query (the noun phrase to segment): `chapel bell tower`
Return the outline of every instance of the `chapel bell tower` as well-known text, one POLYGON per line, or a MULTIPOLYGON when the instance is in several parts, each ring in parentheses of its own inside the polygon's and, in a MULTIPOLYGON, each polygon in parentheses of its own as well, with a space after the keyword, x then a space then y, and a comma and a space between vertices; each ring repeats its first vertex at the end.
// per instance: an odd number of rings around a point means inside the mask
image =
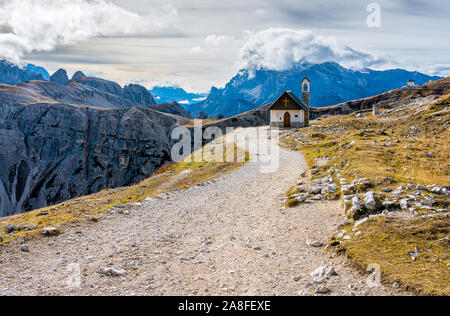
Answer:
POLYGON ((310 81, 306 76, 302 81, 302 100, 308 107, 309 109, 310 105, 310 81))
POLYGON ((302 80, 301 85, 302 83, 302 100, 308 108, 305 119, 305 126, 309 126, 310 112, 310 80, 306 77, 302 80))

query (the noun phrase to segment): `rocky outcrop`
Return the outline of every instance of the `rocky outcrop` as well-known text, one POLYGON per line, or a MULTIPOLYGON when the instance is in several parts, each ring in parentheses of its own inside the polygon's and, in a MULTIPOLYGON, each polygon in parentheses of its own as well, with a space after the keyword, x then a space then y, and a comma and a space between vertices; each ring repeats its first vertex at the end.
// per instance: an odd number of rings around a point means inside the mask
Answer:
POLYGON ((80 84, 76 81, 71 81, 66 85, 62 85, 41 81, 33 81, 26 83, 17 85, 16 87, 23 88, 24 91, 48 98, 57 102, 76 105, 87 105, 105 108, 126 108, 135 106, 137 105, 116 95, 94 88, 80 84))
MULTIPOLYGON (((6 216, 55 204, 77 197, 94 193, 106 188, 114 188, 134 184, 150 176, 164 163, 171 160, 170 154, 173 141, 169 138, 173 129, 182 121, 188 120, 173 114, 165 114, 148 107, 139 106, 114 94, 81 84, 76 80, 63 85, 42 81, 33 81, 12 86, 0 85, 0 179, 0 216, 6 216)), ((227 127, 237 127, 258 126, 267 124, 267 112, 262 108, 207 126, 217 126, 225 132, 227 127)))
POLYGON ((156 101, 154 99, 152 95, 147 89, 142 86, 134 84, 130 84, 130 85, 125 86, 122 91, 122 97, 136 104, 147 106, 156 105, 156 101))
POLYGON ((66 85, 69 81, 69 79, 67 73, 64 69, 60 69, 54 73, 50 78, 50 82, 62 85, 66 85))
POLYGON ((2 105, 0 112, 0 145, 3 149, 0 153, 1 166, 0 171, 0 216, 5 216, 54 204, 76 197, 97 192, 103 189, 130 185, 148 177, 165 162, 169 160, 170 144, 169 135, 176 121, 172 118, 151 110, 142 108, 112 109, 108 110, 96 108, 75 106, 59 103, 38 103, 25 105, 2 105))
POLYGON ((141 86, 133 84, 126 86, 123 88, 115 82, 102 79, 98 78, 85 77, 80 79, 75 80, 74 82, 82 85, 87 86, 118 96, 128 101, 132 104, 144 106, 149 106, 157 104, 152 95, 148 90, 141 86))
POLYGON ((420 102, 420 99, 429 97, 430 98, 435 99, 450 92, 450 78, 448 77, 443 79, 428 83, 421 86, 408 87, 389 91, 385 93, 367 98, 345 102, 333 106, 320 108, 311 108, 311 120, 326 115, 346 115, 357 111, 366 110, 373 110, 374 107, 378 109, 383 108, 387 109, 413 103, 414 102, 420 102))
POLYGON ((86 77, 76 80, 75 81, 75 82, 84 86, 92 87, 92 88, 112 94, 120 96, 122 95, 122 89, 120 85, 115 82, 98 78, 86 77))
POLYGON ((6 84, 13 85, 18 83, 25 82, 31 80, 43 80, 43 75, 32 71, 30 71, 27 68, 23 69, 5 60, 0 60, 0 84, 6 84))
POLYGON ((155 105, 151 107, 153 109, 160 112, 172 114, 180 116, 188 119, 192 118, 191 114, 184 109, 181 105, 176 102, 172 102, 174 103, 167 103, 155 105))
POLYGON ((78 71, 73 74, 75 75, 73 75, 71 80, 75 80, 83 78, 87 77, 86 76, 83 72, 79 71, 78 71))

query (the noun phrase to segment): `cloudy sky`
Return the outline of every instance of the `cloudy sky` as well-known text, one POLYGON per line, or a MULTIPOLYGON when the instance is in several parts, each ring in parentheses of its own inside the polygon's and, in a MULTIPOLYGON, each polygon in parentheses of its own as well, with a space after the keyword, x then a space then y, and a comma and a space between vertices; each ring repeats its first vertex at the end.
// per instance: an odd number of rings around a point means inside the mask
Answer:
POLYGON ((450 0, 340 0, 244 0, 0 0, 0 56, 18 62, 30 62, 44 66, 51 72, 63 66, 70 74, 77 70, 123 83, 136 82, 150 87, 155 84, 178 85, 192 91, 208 91, 212 85, 222 86, 241 68, 255 70, 262 67, 279 70, 287 69, 294 63, 300 60, 319 62, 331 60, 353 68, 369 67, 379 69, 398 67, 425 72, 429 74, 450 75, 450 35, 450 0))

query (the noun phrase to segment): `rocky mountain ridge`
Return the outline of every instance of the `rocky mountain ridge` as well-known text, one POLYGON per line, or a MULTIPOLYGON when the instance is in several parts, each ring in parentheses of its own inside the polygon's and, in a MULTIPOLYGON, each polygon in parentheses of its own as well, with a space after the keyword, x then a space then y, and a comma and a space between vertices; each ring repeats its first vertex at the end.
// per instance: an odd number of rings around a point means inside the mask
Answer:
POLYGON ((439 77, 429 76, 416 72, 411 72, 399 69, 376 71, 368 69, 358 71, 345 68, 336 63, 327 62, 320 64, 298 63, 292 69, 285 71, 277 71, 262 69, 257 71, 253 74, 246 70, 241 71, 227 83, 225 87, 220 89, 213 87, 207 99, 201 102, 185 107, 195 115, 203 111, 210 117, 216 117, 221 114, 229 117, 258 107, 274 101, 286 90, 290 90, 298 95, 302 94, 300 82, 305 76, 311 80, 311 107, 324 107, 351 100, 355 100, 379 94, 390 90, 399 88, 406 85, 408 80, 414 79, 419 86, 431 80, 442 79, 439 77))
POLYGON ((44 80, 42 73, 40 73, 33 68, 34 65, 29 65, 30 69, 26 68, 22 68, 16 65, 5 60, 0 60, 0 84, 9 84, 13 85, 18 83, 25 82, 31 80, 44 80))
POLYGON ((103 189, 130 185, 148 177, 164 163, 170 160, 171 142, 169 138, 171 131, 176 125, 176 119, 145 107, 137 108, 135 104, 110 94, 72 82, 67 86, 41 81, 35 81, 14 86, 0 85, 0 145, 5 149, 0 152, 0 159, 3 163, 0 169, 0 216, 5 216, 54 204, 79 196, 97 192, 103 189), (96 104, 103 106, 87 106, 96 104))

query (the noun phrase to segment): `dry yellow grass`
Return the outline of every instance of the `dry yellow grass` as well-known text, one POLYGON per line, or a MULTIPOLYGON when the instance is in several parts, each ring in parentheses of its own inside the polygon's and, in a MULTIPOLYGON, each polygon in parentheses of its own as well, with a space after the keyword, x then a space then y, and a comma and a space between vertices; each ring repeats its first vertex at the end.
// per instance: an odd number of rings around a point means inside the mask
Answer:
POLYGON ((353 179, 356 173, 361 178, 390 177, 400 183, 440 184, 445 185, 450 184, 450 131, 448 127, 450 123, 450 95, 446 95, 438 102, 422 106, 414 106, 392 114, 380 117, 375 117, 371 115, 361 118, 356 118, 352 115, 330 117, 313 123, 311 127, 297 131, 282 138, 287 147, 300 150, 304 153, 309 165, 316 165, 318 159, 329 159, 329 165, 337 165, 347 179, 353 179), (355 144, 347 149, 347 145, 353 142, 355 144), (295 138, 305 141, 304 143, 295 140, 295 138), (426 154, 433 152, 431 157, 426 154))
MULTIPOLYGON (((360 112, 366 116, 356 118, 355 114, 343 116, 333 116, 320 119, 308 128, 286 133, 281 139, 286 147, 302 151, 309 165, 323 172, 332 166, 342 170, 341 174, 349 181, 353 180, 357 174, 358 178, 382 179, 390 176, 394 181, 392 188, 404 183, 446 185, 450 185, 450 94, 445 94, 439 101, 423 105, 415 105, 399 108, 388 114, 374 117, 369 110, 360 112)), ((363 233, 344 242, 340 248, 358 266, 365 270, 370 263, 379 263, 385 281, 399 283, 405 288, 424 295, 450 295, 450 275, 449 271, 450 257, 450 247, 448 241, 438 241, 449 237, 450 229, 450 219, 444 216, 429 218, 404 219, 380 218, 357 227, 363 233), (412 261, 408 251, 414 251, 417 247, 421 254, 416 261, 412 261)), ((448 208, 448 197, 435 198, 442 208, 448 208)), ((376 190, 387 185, 383 184, 371 189, 376 190)))
POLYGON ((103 216, 105 211, 115 206, 125 205, 142 201, 147 198, 176 189, 183 189, 211 180, 229 172, 241 166, 249 160, 249 154, 235 145, 227 146, 227 150, 234 150, 235 155, 245 155, 245 162, 218 162, 210 161, 210 151, 205 151, 202 162, 193 162, 191 157, 187 157, 184 161, 163 166, 160 170, 151 177, 133 186, 114 189, 107 189, 95 194, 70 200, 57 205, 0 219, 0 236, 3 236, 3 240, 0 244, 8 243, 19 238, 29 239, 40 235, 41 229, 45 227, 60 227, 64 225, 76 225, 81 222, 86 221, 95 222, 103 216), (10 235, 6 233, 5 227, 9 225, 15 225, 21 229, 10 235), (32 231, 25 231, 22 225, 37 226, 32 231), (49 215, 35 216, 44 210, 49 215))
POLYGON ((380 218, 373 220, 368 224, 363 224, 361 228, 362 234, 344 242, 339 250, 345 252, 364 272, 368 265, 375 263, 380 265, 383 279, 391 284, 397 281, 405 290, 410 290, 422 295, 450 295, 450 275, 449 271, 450 259, 450 243, 448 239, 450 230, 450 219, 445 219, 443 215, 435 218, 408 219, 394 218, 380 218), (419 255, 413 261, 410 251, 418 251, 419 255))

